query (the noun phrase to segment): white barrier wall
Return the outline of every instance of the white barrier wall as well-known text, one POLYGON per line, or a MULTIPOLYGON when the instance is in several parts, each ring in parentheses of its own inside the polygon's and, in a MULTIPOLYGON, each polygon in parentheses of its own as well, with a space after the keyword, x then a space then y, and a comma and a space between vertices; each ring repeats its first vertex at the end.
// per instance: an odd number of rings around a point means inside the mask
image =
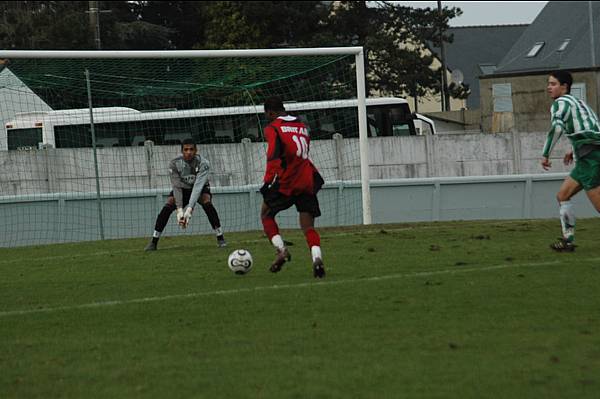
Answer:
MULTIPOLYGON (((472 134, 425 136, 379 137, 369 139, 370 179, 378 179, 478 176, 545 173, 539 164, 546 133, 509 133, 505 134, 472 134)), ((0 196, 6 196, 42 193, 93 192, 96 188, 92 149, 45 149, 32 151, 0 151, 0 196)), ((97 150, 101 191, 170 188, 167 167, 169 160, 179 154, 179 146, 148 146, 101 148, 97 150)), ((261 183, 265 165, 265 143, 241 143, 204 145, 199 147, 199 152, 211 162, 213 174, 210 178, 212 185, 218 187, 238 186, 261 183)), ((327 181, 340 180, 360 180, 360 165, 358 157, 358 139, 314 140, 311 144, 311 157, 327 181)), ((553 169, 549 172, 564 172, 568 170, 560 161, 570 144, 563 138, 553 153, 553 169)))
MULTIPOLYGON (((555 194, 566 174, 528 175, 380 180, 373 180, 371 186, 373 223, 389 223, 433 221, 555 218, 557 235, 560 230, 555 194)), ((66 242, 100 240, 101 236, 96 199, 93 193, 53 194, 0 198, 0 247, 8 247, 66 242), (35 219, 24 218, 25 215, 36 215, 35 219)), ((104 238, 111 239, 150 236, 156 215, 165 202, 165 190, 155 189, 131 192, 105 193, 102 200, 104 238), (128 219, 127 215, 138 215, 128 219)), ((258 184, 238 187, 214 189, 215 202, 220 214, 222 224, 226 232, 261 230, 259 214, 261 198, 258 184)), ((319 194, 323 216, 317 219, 317 226, 339 226, 360 224, 362 220, 359 181, 349 182, 330 182, 319 194)), ((186 234, 210 234, 210 227, 201 213, 186 231, 177 228, 176 223, 170 223, 165 231, 166 236, 186 234)), ((573 199, 579 217, 592 217, 598 215, 584 195, 580 194, 573 199)), ((281 213, 277 218, 281 228, 298 228, 296 210, 292 208, 281 213)))

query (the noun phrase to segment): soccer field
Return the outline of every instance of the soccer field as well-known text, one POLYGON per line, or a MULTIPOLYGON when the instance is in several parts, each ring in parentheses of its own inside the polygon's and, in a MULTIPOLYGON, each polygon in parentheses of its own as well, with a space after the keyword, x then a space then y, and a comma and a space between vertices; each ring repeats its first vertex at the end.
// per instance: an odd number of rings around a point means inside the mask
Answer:
POLYGON ((547 246, 560 234, 559 220, 431 223, 320 229, 328 276, 322 281, 313 280, 308 249, 299 231, 284 231, 284 237, 291 242, 292 261, 277 275, 266 271, 275 253, 261 232, 228 234, 229 248, 218 249, 213 236, 191 236, 161 239, 157 253, 143 253, 146 238, 0 250, 0 398, 190 398, 597 398, 600 390, 600 219, 578 220, 576 253, 555 254, 547 246), (236 276, 226 267, 227 254, 237 248, 247 248, 254 256, 254 269, 245 276, 236 276))

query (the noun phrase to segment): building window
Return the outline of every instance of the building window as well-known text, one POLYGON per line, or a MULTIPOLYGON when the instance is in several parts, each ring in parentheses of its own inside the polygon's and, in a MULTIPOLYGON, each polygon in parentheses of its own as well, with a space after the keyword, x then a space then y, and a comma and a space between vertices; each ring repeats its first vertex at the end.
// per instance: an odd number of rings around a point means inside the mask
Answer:
POLYGON ((562 52, 566 49, 569 44, 571 39, 565 39, 558 49, 557 50, 558 52, 562 52))
POLYGON ((585 101, 583 102, 587 102, 586 99, 586 84, 584 83, 573 83, 571 87, 571 92, 570 94, 574 96, 576 98, 585 101))
POLYGON ((513 112, 512 95, 511 83, 502 83, 500 84, 493 84, 492 88, 493 104, 493 112, 513 112))
POLYGON ((492 74, 496 71, 497 67, 496 65, 492 64, 479 64, 479 68, 482 74, 483 75, 487 75, 492 74))
POLYGON ((537 42, 531 49, 527 55, 526 57, 531 58, 536 56, 544 45, 546 43, 544 42, 537 42))

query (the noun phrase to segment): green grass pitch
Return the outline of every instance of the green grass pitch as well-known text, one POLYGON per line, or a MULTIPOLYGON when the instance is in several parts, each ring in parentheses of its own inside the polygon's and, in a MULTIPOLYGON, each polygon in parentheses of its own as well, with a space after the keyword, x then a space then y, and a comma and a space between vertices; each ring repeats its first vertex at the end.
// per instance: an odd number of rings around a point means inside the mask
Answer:
POLYGON ((576 253, 555 254, 547 246, 559 235, 559 220, 428 223, 321 229, 323 251, 328 275, 322 282, 313 280, 308 250, 300 231, 284 231, 284 238, 291 241, 292 260, 278 275, 267 272, 275 252, 260 232, 228 234, 229 248, 218 249, 213 236, 163 237, 156 253, 143 253, 146 238, 0 250, 0 398, 491 398, 599 398, 600 383, 600 218, 578 221, 576 253), (254 269, 244 277, 232 274, 225 265, 228 254, 239 247, 250 250, 254 258, 254 269))

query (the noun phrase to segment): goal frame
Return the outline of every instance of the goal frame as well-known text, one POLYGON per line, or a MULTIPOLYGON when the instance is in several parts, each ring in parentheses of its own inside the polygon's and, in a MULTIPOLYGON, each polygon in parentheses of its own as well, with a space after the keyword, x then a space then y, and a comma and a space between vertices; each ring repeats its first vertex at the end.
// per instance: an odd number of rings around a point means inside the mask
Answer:
POLYGON ((355 55, 358 110, 360 166, 363 221, 365 225, 372 224, 372 218, 370 188, 368 143, 364 57, 364 47, 357 46, 355 47, 303 48, 269 49, 219 50, 143 50, 127 51, 57 50, 0 50, 0 59, 34 58, 107 59, 130 58, 141 59, 146 58, 158 59, 163 58, 222 58, 245 57, 271 57, 294 56, 327 55, 355 55))

